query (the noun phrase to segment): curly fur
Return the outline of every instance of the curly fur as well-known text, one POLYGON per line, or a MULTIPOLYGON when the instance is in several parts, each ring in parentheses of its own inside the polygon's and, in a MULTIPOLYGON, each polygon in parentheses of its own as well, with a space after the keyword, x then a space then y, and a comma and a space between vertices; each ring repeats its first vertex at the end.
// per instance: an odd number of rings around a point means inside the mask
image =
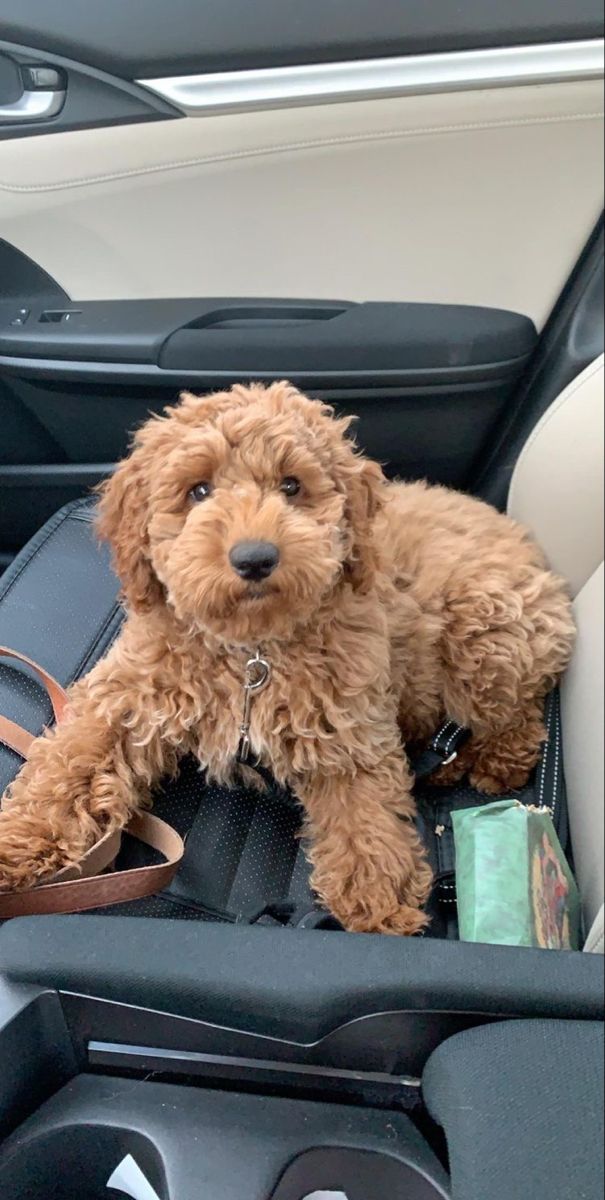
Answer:
POLYGON ((0 889, 26 888, 79 858, 103 831, 123 827, 133 810, 147 803, 153 786, 191 752, 216 780, 232 778, 241 717, 244 662, 258 645, 273 666, 270 686, 256 698, 252 711, 251 746, 280 782, 291 785, 304 805, 315 891, 348 929, 411 934, 421 929, 432 877, 415 829, 411 774, 402 744, 426 740, 446 713, 475 735, 444 778, 468 769, 472 782, 488 794, 522 785, 539 756, 543 735, 541 700, 567 664, 574 637, 569 602, 563 582, 550 573, 538 547, 521 527, 475 499, 421 483, 388 485, 377 465, 363 458, 345 435, 349 422, 282 382, 269 387, 250 386, 203 398, 184 394, 181 404, 147 423, 136 436, 133 451, 105 486, 100 505, 99 532, 111 541, 129 615, 118 641, 86 679, 72 687, 70 717, 37 742, 0 815, 0 889), (281 552, 279 567, 262 586, 245 583, 230 567, 228 549, 241 538, 273 541, 281 552), (212 481, 213 492, 203 503, 193 504, 189 492, 200 480, 212 481), (301 494, 289 500, 278 488, 287 475, 301 480, 301 494))

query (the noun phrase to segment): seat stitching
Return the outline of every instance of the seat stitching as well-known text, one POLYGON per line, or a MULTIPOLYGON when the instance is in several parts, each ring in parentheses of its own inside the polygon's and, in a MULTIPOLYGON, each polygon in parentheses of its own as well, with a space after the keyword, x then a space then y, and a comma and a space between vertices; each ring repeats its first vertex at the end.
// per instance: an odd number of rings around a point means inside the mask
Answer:
POLYGON ((559 776, 561 768, 561 722, 559 708, 559 696, 558 691, 555 694, 555 699, 553 703, 553 708, 555 723, 554 771, 552 790, 552 798, 551 811, 553 822, 555 821, 558 797, 559 781, 559 776))
POLYGON ((603 110, 567 113, 543 117, 529 116, 489 122, 473 122, 436 126, 417 127, 405 130, 372 131, 361 133, 289 142, 191 158, 94 176, 85 176, 55 183, 19 185, 0 181, 0 190, 16 194, 45 193, 70 189, 159 173, 218 163, 333 146, 434 135, 553 124, 566 122, 599 120, 603 118, 603 110))
POLYGON ((545 785, 547 764, 552 740, 552 725, 554 706, 551 693, 548 705, 548 714, 546 720, 546 743, 544 747, 540 768, 540 774, 538 800, 539 807, 543 807, 545 785))

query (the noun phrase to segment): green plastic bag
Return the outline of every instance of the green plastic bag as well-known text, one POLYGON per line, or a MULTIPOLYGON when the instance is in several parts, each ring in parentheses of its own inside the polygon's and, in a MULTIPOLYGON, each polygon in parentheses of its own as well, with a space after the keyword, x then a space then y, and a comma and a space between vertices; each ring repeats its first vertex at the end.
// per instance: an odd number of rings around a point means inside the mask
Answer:
POLYGON ((455 811, 452 815, 456 856, 457 901, 460 939, 464 941, 561 949, 578 949, 580 945, 581 919, 580 900, 576 884, 556 834, 548 809, 529 807, 509 799, 470 809, 455 811))

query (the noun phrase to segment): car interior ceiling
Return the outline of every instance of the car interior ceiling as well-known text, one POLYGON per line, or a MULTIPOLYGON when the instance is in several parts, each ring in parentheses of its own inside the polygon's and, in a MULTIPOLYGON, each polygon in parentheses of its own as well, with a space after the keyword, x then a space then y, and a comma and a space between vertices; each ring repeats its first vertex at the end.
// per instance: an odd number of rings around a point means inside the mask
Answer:
MULTIPOLYGON (((465 0, 458 24, 442 13, 440 40, 425 16, 378 0, 386 35, 379 45, 361 0, 350 6, 348 42, 313 2, 297 30, 273 0, 256 0, 274 30, 274 50, 252 29, 245 4, 232 0, 242 26, 236 34, 220 5, 204 1, 204 57, 170 28, 161 54, 153 21, 134 44, 132 19, 115 0, 93 19, 72 3, 9 3, 0 31, 0 645, 25 653, 67 688, 103 657, 120 633, 125 614, 109 549, 96 538, 96 489, 127 451, 134 429, 189 390, 199 393, 284 378, 354 419, 354 438, 390 479, 425 480, 471 494, 528 525, 571 586, 580 638, 570 673, 545 701, 545 749, 528 785, 512 797, 531 810, 547 808, 582 895, 585 950, 602 950, 603 856, 596 834, 602 827, 602 689, 593 666, 602 649, 602 451, 604 233, 591 166, 578 227, 547 218, 541 255, 550 283, 536 283, 538 214, 546 185, 530 172, 535 143, 506 147, 523 120, 504 88, 501 153, 525 165, 533 234, 527 252, 527 305, 514 301, 522 257, 506 270, 516 230, 506 227, 493 292, 487 265, 470 266, 470 300, 441 291, 438 255, 460 266, 462 248, 438 243, 442 200, 407 189, 406 216, 426 206, 436 243, 422 292, 410 253, 411 287, 388 284, 388 250, 373 229, 374 259, 359 237, 358 265, 350 267, 331 204, 338 200, 348 238, 364 228, 342 187, 356 172, 360 215, 371 163, 389 180, 385 145, 420 168, 424 160, 410 132, 331 170, 324 146, 304 150, 317 177, 316 231, 317 292, 281 285, 293 230, 276 223, 284 268, 254 204, 274 187, 258 145, 280 154, 293 132, 307 146, 306 107, 280 114, 241 109, 241 129, 225 116, 230 162, 212 161, 221 189, 207 175, 209 223, 224 247, 233 211, 224 179, 245 160, 259 244, 250 249, 251 272, 222 274, 208 229, 200 230, 209 271, 196 296, 187 261, 200 180, 182 170, 182 228, 153 248, 146 240, 174 186, 168 128, 184 157, 193 138, 207 156, 220 113, 181 117, 165 87, 172 77, 327 61, 461 50, 499 47, 514 18, 499 2, 499 29, 465 0), (2 124, 2 105, 38 59, 40 44, 68 97, 43 140, 81 147, 83 177, 72 186, 77 161, 62 149, 42 184, 32 137, 2 124), (97 182, 83 140, 116 131, 115 182, 97 182), (263 255, 273 288, 243 289, 263 255), (326 280, 323 224, 334 241, 334 288, 326 280), (148 130, 157 129, 162 161, 146 160, 148 130), (121 212, 125 221, 112 246, 108 230, 121 212), (157 290, 145 260, 156 254, 157 290), (84 196, 91 202, 90 225, 80 215, 84 196), (131 185, 122 177, 140 152, 131 185), (21 169, 12 150, 26 144, 21 169)), ((434 874, 427 931, 414 938, 346 933, 313 896, 297 801, 269 780, 230 788, 209 783, 191 758, 154 793, 153 810, 185 839, 185 855, 173 881, 158 894, 77 913, 0 921, 0 1061, 12 1066, 0 1072, 0 1192, 10 1200, 137 1199, 216 1200, 513 1200, 527 1191, 598 1200, 603 1077, 603 954, 462 941, 458 925, 453 814, 486 802, 467 780, 444 789, 419 776, 415 789, 419 828, 434 874)), ((0 663, 0 713, 37 735, 53 720, 49 697, 27 666, 0 663)), ((532 0, 533 24, 509 33, 511 43, 603 37, 592 0, 583 0, 572 22, 567 4, 532 0)), ((376 120, 360 108, 361 134, 350 132, 350 105, 321 105, 322 138, 363 146, 376 120)), ((125 833, 116 869, 157 864, 162 856, 125 833)), ((564 127, 534 82, 523 98, 538 106, 545 140, 564 127)), ((588 79, 577 83, 582 116, 578 164, 590 156, 588 79)), ((0 742, 0 797, 20 767, 19 756, 0 742)), ((477 207, 459 231, 464 248, 483 245, 477 207)), ((194 0, 177 0, 179 15, 201 39, 194 0)), ((453 96, 451 121, 459 137, 474 124, 453 96)), ((553 141, 539 170, 553 169, 563 146, 553 141)), ((288 187, 302 187, 294 154, 288 187)), ((391 227, 393 260, 404 243, 391 227)), ((524 206, 513 189, 501 205, 524 206)), ((200 279, 200 249, 190 249, 200 279)))

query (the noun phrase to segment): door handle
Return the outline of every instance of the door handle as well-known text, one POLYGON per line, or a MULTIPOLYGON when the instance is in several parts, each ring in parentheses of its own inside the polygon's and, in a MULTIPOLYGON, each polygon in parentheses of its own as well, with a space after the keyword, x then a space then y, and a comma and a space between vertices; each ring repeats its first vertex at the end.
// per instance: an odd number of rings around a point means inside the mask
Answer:
POLYGON ((40 65, 22 67, 21 72, 24 88, 22 95, 15 101, 0 106, 0 124, 25 123, 48 120, 57 115, 62 109, 66 95, 66 85, 63 73, 54 68, 40 65))

